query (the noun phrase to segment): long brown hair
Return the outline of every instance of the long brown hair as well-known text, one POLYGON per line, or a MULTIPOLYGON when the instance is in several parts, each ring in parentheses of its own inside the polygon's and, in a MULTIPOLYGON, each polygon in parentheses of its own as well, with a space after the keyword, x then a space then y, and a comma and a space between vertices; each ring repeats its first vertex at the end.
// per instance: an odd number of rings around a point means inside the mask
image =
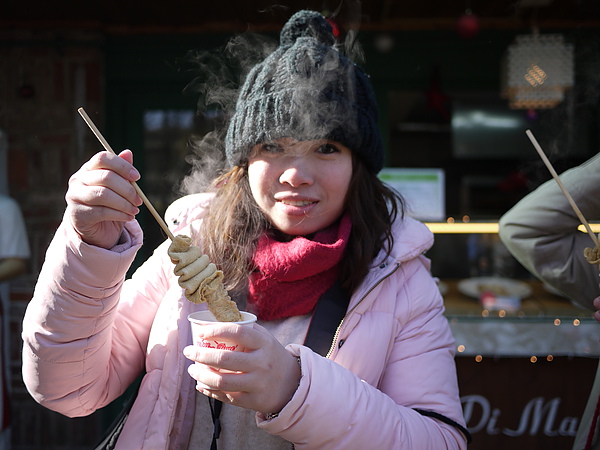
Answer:
POLYGON ((341 287, 351 295, 361 282, 374 262, 373 260, 383 248, 388 256, 393 246, 394 238, 392 231, 392 225, 398 216, 404 217, 405 209, 405 204, 401 195, 389 188, 354 155, 353 173, 346 199, 345 209, 350 215, 352 223, 352 230, 346 250, 346 254, 341 263, 340 271, 341 287))
MULTIPOLYGON (((271 226, 255 201, 250 190, 246 162, 217 177, 212 186, 215 196, 207 212, 200 231, 200 235, 205 253, 224 272, 227 290, 236 290, 245 288, 249 275, 253 269, 251 261, 258 237, 271 226)), ((345 203, 345 207, 351 217, 352 229, 345 256, 340 263, 340 281, 343 288, 350 296, 364 278, 380 250, 385 249, 388 255, 393 245, 392 223, 399 216, 404 217, 404 202, 401 196, 389 188, 353 154, 353 172, 345 203)))

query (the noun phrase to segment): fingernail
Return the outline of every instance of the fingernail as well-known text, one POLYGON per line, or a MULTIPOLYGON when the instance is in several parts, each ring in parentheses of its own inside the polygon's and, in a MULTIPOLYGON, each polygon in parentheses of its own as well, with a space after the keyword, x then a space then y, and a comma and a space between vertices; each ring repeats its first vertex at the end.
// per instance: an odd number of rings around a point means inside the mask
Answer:
POLYGON ((130 170, 129 175, 130 178, 136 181, 140 179, 140 175, 138 171, 134 168, 130 170))

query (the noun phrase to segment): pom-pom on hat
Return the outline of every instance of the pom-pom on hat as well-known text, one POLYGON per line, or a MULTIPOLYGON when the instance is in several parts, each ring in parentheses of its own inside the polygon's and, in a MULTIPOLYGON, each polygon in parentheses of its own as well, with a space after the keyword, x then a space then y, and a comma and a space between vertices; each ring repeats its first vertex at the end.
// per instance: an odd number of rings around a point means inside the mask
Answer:
POLYGON ((226 138, 226 154, 228 162, 233 165, 241 163, 254 145, 284 137, 289 137, 299 140, 327 139, 339 142, 355 152, 372 172, 378 173, 383 166, 383 143, 377 126, 378 112, 374 94, 368 75, 360 68, 337 50, 331 26, 321 14, 311 11, 300 11, 291 17, 280 33, 280 46, 262 62, 251 69, 240 91, 235 111, 230 123, 226 138))

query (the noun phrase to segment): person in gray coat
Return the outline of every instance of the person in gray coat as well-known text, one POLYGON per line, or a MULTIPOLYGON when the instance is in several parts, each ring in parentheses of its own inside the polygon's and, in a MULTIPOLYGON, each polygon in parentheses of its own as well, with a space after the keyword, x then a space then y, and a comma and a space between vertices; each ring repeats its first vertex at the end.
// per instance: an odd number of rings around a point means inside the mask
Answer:
MULTIPOLYGON (((559 291, 577 305, 590 310, 600 310, 600 266, 588 262, 584 255, 585 248, 594 248, 594 243, 589 234, 579 231, 578 227, 581 223, 566 197, 555 180, 551 179, 540 186, 521 200, 499 220, 499 234, 502 241, 517 260, 534 275, 542 281, 559 291)), ((600 220, 600 153, 581 165, 564 172, 560 177, 566 189, 585 218, 589 221, 600 220)), ((600 439, 598 439, 598 421, 594 414, 600 402, 600 367, 578 429, 573 449, 600 449, 600 439)), ((600 311, 596 311, 594 316, 600 323, 600 311)))

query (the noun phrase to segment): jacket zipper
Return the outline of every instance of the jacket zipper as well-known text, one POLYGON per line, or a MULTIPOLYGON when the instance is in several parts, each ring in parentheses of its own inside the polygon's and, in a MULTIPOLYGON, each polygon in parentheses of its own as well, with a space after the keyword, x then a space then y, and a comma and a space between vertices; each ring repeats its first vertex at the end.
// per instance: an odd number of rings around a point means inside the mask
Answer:
POLYGON ((397 262, 394 269, 385 275, 376 282, 360 299, 355 306, 350 309, 342 319, 336 330, 329 350, 327 354, 326 353, 326 358, 330 358, 335 349, 340 332, 345 320, 362 302, 378 285, 390 276, 397 271, 400 266, 400 262, 397 262))
MULTIPOLYGON (((397 271, 400 266, 400 263, 396 263, 394 270, 393 270, 378 280, 360 299, 354 307, 349 310, 341 321, 336 330, 329 350, 325 358, 330 358, 334 350, 342 327, 346 318, 351 314, 354 309, 358 307, 370 292, 375 289, 378 285, 390 276, 397 271)), ((294 450, 295 449, 295 445, 292 443, 291 449, 294 450)))

